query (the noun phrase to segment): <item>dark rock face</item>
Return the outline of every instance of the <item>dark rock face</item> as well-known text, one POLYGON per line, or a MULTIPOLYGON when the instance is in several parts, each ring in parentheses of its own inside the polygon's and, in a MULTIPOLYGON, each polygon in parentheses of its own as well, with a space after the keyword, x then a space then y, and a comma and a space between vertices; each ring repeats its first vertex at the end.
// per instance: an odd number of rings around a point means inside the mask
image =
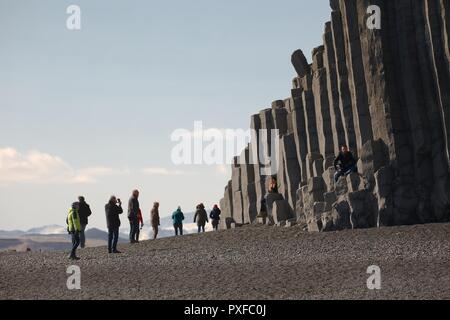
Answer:
POLYGON ((294 219, 307 226, 310 231, 323 231, 435 222, 450 222, 450 3, 446 0, 425 0, 421 1, 399 0, 330 0, 331 18, 325 25, 323 44, 313 50, 311 65, 301 50, 294 51, 291 61, 297 74, 290 97, 273 102, 271 107, 253 116, 251 122, 252 129, 279 129, 277 146, 272 145, 270 135, 263 141, 252 139, 249 149, 278 155, 277 172, 272 174, 277 178, 279 194, 267 196, 269 176, 261 175, 261 163, 247 164, 248 149, 236 158, 232 170, 232 180, 228 183, 221 203, 223 216, 238 223, 253 223, 264 209, 270 221, 279 225, 294 219), (341 144, 348 145, 358 160, 358 172, 334 181, 333 159, 341 144), (377 5, 381 10, 381 30, 366 27, 370 14, 366 12, 370 5, 377 5))
POLYGON ((292 54, 291 61, 299 77, 302 78, 307 74, 310 72, 310 66, 305 56, 301 50, 297 50, 292 54))

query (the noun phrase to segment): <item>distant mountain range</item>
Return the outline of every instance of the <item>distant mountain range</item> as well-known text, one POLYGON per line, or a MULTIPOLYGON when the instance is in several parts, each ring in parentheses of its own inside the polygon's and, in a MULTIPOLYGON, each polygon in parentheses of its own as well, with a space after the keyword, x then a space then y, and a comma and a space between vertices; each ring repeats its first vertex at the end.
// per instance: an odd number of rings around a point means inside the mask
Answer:
POLYGON ((6 231, 0 230, 0 239, 3 238, 7 239, 20 237, 28 235, 56 235, 67 234, 67 232, 66 228, 58 225, 47 225, 49 226, 45 226, 29 229, 28 231, 16 230, 10 231, 6 231))
MULTIPOLYGON (((54 225, 50 225, 37 228, 33 228, 27 231, 22 231, 18 230, 12 231, 4 231, 0 230, 0 251, 9 251, 13 250, 18 251, 24 251, 28 250, 35 251, 66 250, 70 248, 71 240, 70 236, 68 235, 65 227, 54 225)), ((107 244, 107 234, 106 232, 96 228, 91 228, 86 231, 86 238, 88 239, 86 245, 90 247, 101 246, 107 244)), ((119 242, 124 242, 126 241, 123 237, 119 242)))
MULTIPOLYGON (((25 251, 28 249, 35 251, 66 250, 70 248, 71 239, 68 234, 65 226, 55 225, 47 225, 30 229, 26 231, 19 230, 7 231, 0 230, 0 251, 25 251)), ((87 246, 91 247, 107 245, 107 240, 108 236, 106 231, 95 228, 91 228, 86 231, 87 246)), ((171 216, 160 218, 160 225, 158 238, 174 236, 174 230, 171 216)), ((183 228, 185 234, 193 233, 197 232, 197 225, 193 222, 194 212, 184 213, 185 217, 183 228)), ((144 221, 144 227, 141 231, 140 240, 147 240, 153 238, 153 231, 149 220, 144 221)), ((122 218, 122 226, 120 229, 119 242, 128 242, 129 225, 127 220, 122 218)), ((206 227, 206 232, 212 229, 209 223, 206 227)))
POLYGON ((67 231, 66 227, 61 226, 57 225, 47 225, 49 226, 44 226, 36 228, 32 228, 25 233, 30 234, 43 234, 47 235, 58 234, 63 234, 67 233, 67 231))

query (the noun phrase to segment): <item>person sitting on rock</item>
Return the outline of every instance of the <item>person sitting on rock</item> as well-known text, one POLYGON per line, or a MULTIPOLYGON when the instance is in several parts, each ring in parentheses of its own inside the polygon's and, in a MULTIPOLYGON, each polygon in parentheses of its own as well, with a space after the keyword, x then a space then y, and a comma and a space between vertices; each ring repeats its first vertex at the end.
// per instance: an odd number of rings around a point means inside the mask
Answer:
POLYGON ((212 223, 213 230, 217 231, 219 226, 221 210, 219 208, 217 204, 216 203, 210 213, 211 225, 212 223))
POLYGON ((349 175, 351 173, 357 172, 357 163, 352 153, 346 145, 342 145, 344 146, 341 146, 341 150, 338 155, 334 161, 334 167, 336 171, 334 178, 335 182, 339 182, 338 181, 340 177, 349 175))
POLYGON ((196 211, 194 217, 194 223, 197 222, 198 229, 198 233, 203 232, 205 232, 205 224, 208 223, 208 216, 204 206, 202 202, 201 204, 200 204, 196 207, 196 211))
POLYGON ((278 186, 276 177, 271 177, 269 184, 268 193, 278 193, 278 186))
POLYGON ((264 225, 267 217, 267 204, 266 206, 267 201, 265 197, 261 199, 261 208, 259 214, 258 213, 257 218, 262 218, 264 223, 264 225))

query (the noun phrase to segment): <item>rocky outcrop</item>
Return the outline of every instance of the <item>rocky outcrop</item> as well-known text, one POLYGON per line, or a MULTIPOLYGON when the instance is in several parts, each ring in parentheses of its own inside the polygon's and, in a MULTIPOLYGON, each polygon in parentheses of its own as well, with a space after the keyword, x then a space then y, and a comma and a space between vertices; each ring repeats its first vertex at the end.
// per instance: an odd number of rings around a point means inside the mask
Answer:
POLYGON ((322 45, 314 49, 310 64, 301 50, 294 51, 291 60, 297 75, 292 82, 291 97, 273 102, 271 107, 251 117, 251 129, 278 129, 277 144, 272 143, 269 132, 263 140, 259 135, 232 165, 232 180, 228 183, 221 204, 225 222, 233 221, 239 224, 254 223, 267 206, 268 223, 284 225, 283 221, 296 221, 311 231, 324 231, 422 223, 450 221, 450 23, 450 6, 447 0, 357 0, 353 1, 333 0, 329 2, 332 10, 330 22, 326 23, 322 45), (334 181, 333 159, 341 144, 347 144, 358 159, 358 172, 334 181), (277 155, 276 171, 269 174, 260 168, 268 166, 259 160, 260 151, 277 155), (367 22, 372 14, 368 6, 379 6, 381 14, 381 29, 369 28, 367 22), (265 202, 268 187, 267 182, 271 175, 277 177, 279 194, 271 195, 265 202), (249 163, 250 150, 256 150, 256 161, 249 163))

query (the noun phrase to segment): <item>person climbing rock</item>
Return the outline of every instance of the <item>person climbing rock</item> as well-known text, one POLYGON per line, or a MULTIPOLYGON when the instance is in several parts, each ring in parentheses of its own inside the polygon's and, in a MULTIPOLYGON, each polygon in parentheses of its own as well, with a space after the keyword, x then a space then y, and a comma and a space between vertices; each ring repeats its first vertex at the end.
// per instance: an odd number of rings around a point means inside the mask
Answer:
POLYGON ((117 245, 119 237, 119 230, 121 223, 119 215, 123 213, 122 205, 121 200, 116 198, 115 196, 111 196, 108 203, 105 206, 105 211, 107 224, 108 234, 108 253, 121 253, 117 249, 117 245))
POLYGON ((154 202, 153 207, 151 210, 151 215, 150 219, 153 231, 153 239, 155 240, 157 238, 159 226, 160 226, 159 205, 159 203, 158 202, 154 202))
POLYGON ((336 171, 334 178, 335 182, 338 182, 339 178, 343 176, 346 176, 353 172, 357 172, 357 163, 352 153, 346 145, 342 145, 340 151, 338 155, 334 161, 334 167, 336 171))
POLYGON ((178 232, 181 235, 183 235, 183 225, 184 215, 182 211, 181 212, 181 207, 179 206, 176 211, 172 214, 173 225, 175 230, 175 236, 178 236, 178 232))
POLYGON ((137 190, 133 190, 132 195, 129 200, 128 205, 128 217, 130 224, 130 232, 129 237, 130 243, 137 243, 137 236, 139 232, 139 221, 138 216, 140 208, 139 201, 138 202, 139 195, 139 191, 137 190))
POLYGON ((86 241, 85 232, 86 228, 88 224, 88 217, 91 216, 92 212, 90 208, 89 204, 87 204, 84 197, 83 196, 79 196, 78 198, 79 202, 79 208, 78 212, 79 214, 81 227, 80 240, 80 246, 81 248, 85 248, 86 241))
POLYGON ((79 260, 80 258, 76 256, 76 250, 80 244, 80 240, 81 226, 79 214, 78 212, 79 208, 79 202, 74 202, 70 209, 66 220, 67 224, 67 232, 71 235, 72 241, 72 247, 71 252, 69 258, 72 260, 79 260))
POLYGON ((211 225, 212 223, 213 230, 218 230, 218 226, 219 226, 221 210, 219 208, 217 204, 216 203, 213 207, 213 208, 210 213, 211 225))
POLYGON ((196 210, 194 217, 194 223, 197 223, 198 229, 198 233, 205 232, 205 226, 207 222, 208 224, 208 216, 204 206, 202 202, 201 204, 197 205, 196 210))

